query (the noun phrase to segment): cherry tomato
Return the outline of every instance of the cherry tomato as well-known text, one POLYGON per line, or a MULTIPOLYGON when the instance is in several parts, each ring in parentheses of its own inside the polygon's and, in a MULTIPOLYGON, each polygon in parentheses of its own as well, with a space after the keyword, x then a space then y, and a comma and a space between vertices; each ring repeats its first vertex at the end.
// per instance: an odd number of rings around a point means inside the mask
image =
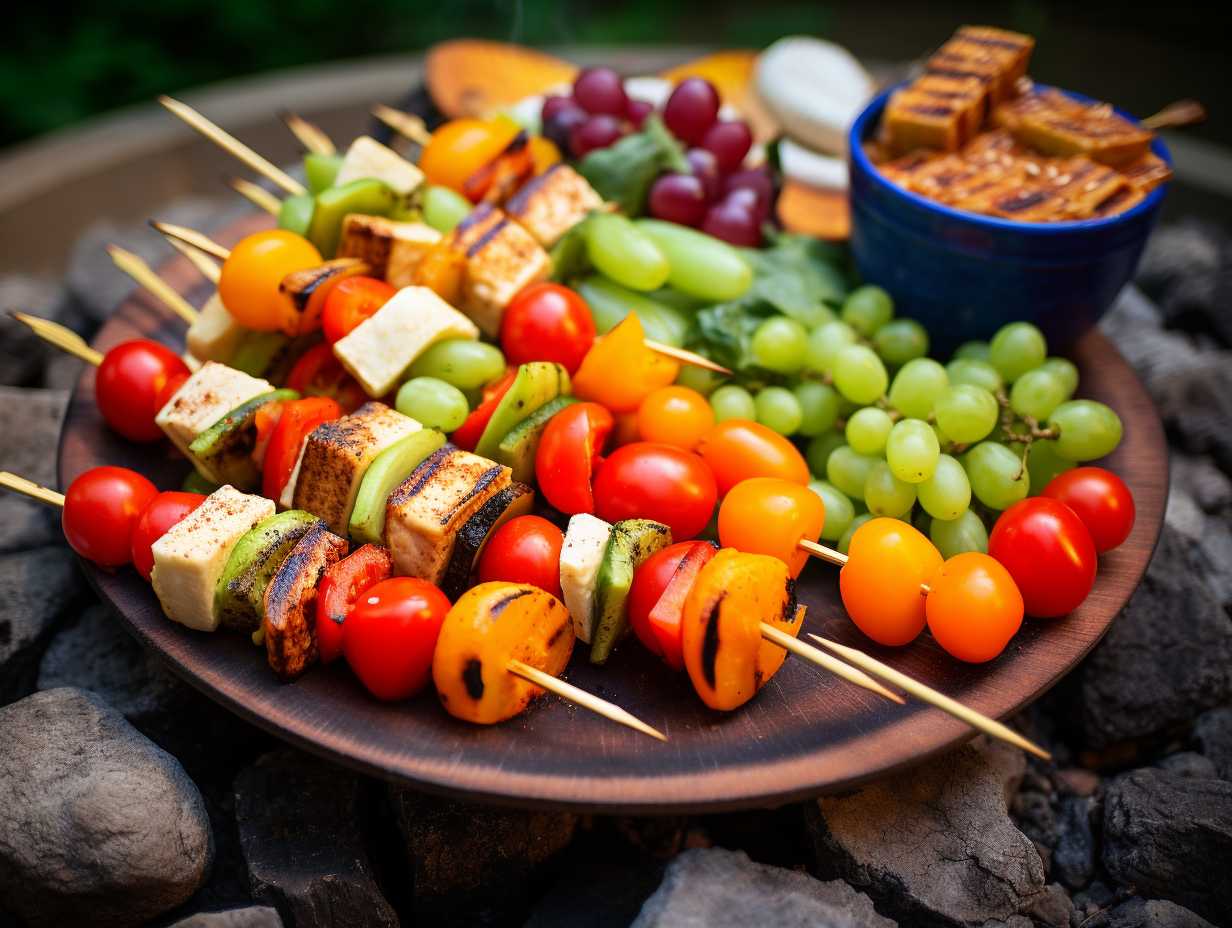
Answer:
POLYGON ((343 367, 334 354, 330 343, 316 345, 303 354, 293 366, 286 379, 286 387, 294 390, 304 396, 320 396, 336 399, 344 412, 352 412, 369 399, 356 380, 343 367))
POLYGON ((442 185, 462 193, 466 180, 502 152, 518 133, 519 127, 511 122, 500 120, 457 119, 445 123, 433 132, 420 157, 419 165, 428 183, 442 185))
POLYGON ((1024 612, 1023 598, 1009 573, 998 561, 983 553, 967 552, 955 556, 944 562, 928 582, 930 590, 925 599, 926 620, 930 631, 941 647, 954 657, 967 662, 980 663, 992 660, 1000 654, 1021 626, 1024 612))
POLYGON ((362 322, 374 314, 396 294, 396 288, 382 280, 365 276, 356 276, 341 280, 331 289, 325 300, 321 318, 323 334, 326 342, 332 345, 347 335, 362 322))
POLYGON ((798 546, 801 540, 815 542, 819 539, 825 516, 825 507, 820 497, 806 486, 777 478, 752 478, 735 485, 724 498, 719 510, 718 528, 721 545, 750 553, 763 554, 779 558, 786 563, 792 578, 798 577, 810 556, 798 546))
POLYGON ((849 616, 865 635, 882 645, 897 646, 907 644, 918 636, 925 626, 925 597, 920 585, 926 584, 942 564, 941 555, 927 538, 907 523, 882 516, 866 522, 852 535, 848 551, 848 561, 840 572, 840 593, 849 616))
POLYGON ((638 425, 638 416, 636 412, 615 413, 614 420, 614 428, 608 443, 610 449, 618 448, 622 446, 643 440, 638 425))
POLYGON ((601 463, 594 477, 595 513, 610 522, 631 518, 649 518, 668 525, 674 539, 688 539, 697 535, 708 525, 718 496, 714 477, 706 463, 697 455, 668 445, 638 442, 619 448, 601 463))
POLYGON ((694 450, 702 439, 715 425, 714 414, 707 399, 695 390, 677 385, 670 385, 651 392, 638 409, 638 429, 643 440, 670 444, 688 451, 694 450))
POLYGON ((555 283, 536 283, 520 291, 506 309, 502 318, 500 338, 502 349, 510 366, 535 361, 552 361, 562 364, 571 375, 575 373, 595 340, 596 329, 588 306, 582 298, 571 289, 555 283))
POLYGON ((388 579, 392 573, 392 560, 388 548, 367 543, 328 568, 320 583, 315 608, 315 628, 320 660, 327 665, 342 655, 345 623, 353 605, 362 594, 378 583, 388 579))
POLYGON ((562 598, 559 576, 560 553, 564 540, 563 531, 546 519, 532 514, 513 518, 497 529, 484 548, 478 568, 479 582, 502 581, 534 585, 558 598, 562 598))
POLYGON ((680 621, 684 600, 696 575, 714 553, 714 545, 705 541, 688 541, 674 544, 657 552, 641 564, 635 572, 627 603, 627 608, 630 625, 647 649, 664 660, 673 669, 680 670, 684 668, 680 621), (674 584, 680 588, 670 601, 665 601, 674 584), (694 561, 696 565, 688 570, 687 579, 680 575, 694 561))
POLYGON ((517 368, 511 366, 501 378, 483 389, 483 398, 480 404, 472 410, 465 421, 451 434, 451 442, 463 450, 473 451, 501 400, 509 390, 517 375, 517 368))
POLYGON ((323 260, 318 250, 305 238, 287 230, 274 229, 255 233, 241 240, 232 250, 222 267, 219 282, 219 294, 229 313, 245 328, 258 331, 276 331, 293 324, 298 325, 299 316, 289 296, 280 290, 281 281, 290 273, 320 265, 323 260))
POLYGON ((203 494, 175 491, 166 491, 157 494, 142 511, 134 525, 131 541, 131 560, 135 568, 144 579, 150 581, 154 562, 151 546, 170 529, 181 521, 201 504, 206 498, 203 494))
POLYGON ((1021 592, 1027 614, 1038 617, 1055 617, 1069 614, 1083 602, 1094 584, 1097 566, 1097 553, 1090 533, 1075 512, 1063 503, 1048 497, 1035 497, 1022 500, 1003 512, 989 537, 988 553, 1006 567, 1021 592))
POLYGON ((810 478, 808 467, 803 455, 789 440, 765 426, 750 420, 731 419, 716 424, 702 439, 696 449, 713 471, 720 495, 724 495, 739 482, 754 477, 776 477, 806 486, 810 478))
POLYGON ((190 375, 189 369, 183 360, 170 349, 156 342, 142 339, 121 343, 106 353, 96 372, 95 386, 96 402, 103 418, 114 431, 131 441, 150 442, 159 440, 164 434, 155 422, 156 415, 190 375))
POLYGON ((342 410, 338 402, 326 397, 308 397, 281 404, 281 414, 270 436, 264 457, 263 466, 262 496, 278 501, 289 480, 306 438, 318 425, 342 417, 342 410))
POLYGON ((1127 539, 1133 527, 1136 512, 1133 496, 1125 482, 1117 475, 1103 468, 1089 466, 1076 468, 1061 474, 1050 481, 1043 491, 1043 496, 1058 500, 1071 508, 1089 531, 1098 553, 1102 554, 1117 547, 1127 539))
POLYGON ((66 493, 62 519, 63 531, 70 546, 81 556, 103 567, 117 567, 129 563, 132 557, 134 530, 143 511, 158 494, 157 487, 142 475, 124 467, 102 466, 85 471, 71 483, 66 493))
POLYGON ((592 478, 603 448, 614 425, 613 417, 607 409, 595 403, 579 403, 564 408, 550 419, 544 430, 536 455, 536 479, 542 495, 549 504, 565 514, 591 513, 595 512, 595 498, 592 486, 592 478))
POLYGON ((450 608, 448 598, 432 583, 418 578, 396 577, 379 582, 364 592, 353 605, 344 623, 343 652, 349 665, 369 692, 379 699, 389 701, 405 699, 420 691, 429 679, 434 651, 442 623, 450 608))

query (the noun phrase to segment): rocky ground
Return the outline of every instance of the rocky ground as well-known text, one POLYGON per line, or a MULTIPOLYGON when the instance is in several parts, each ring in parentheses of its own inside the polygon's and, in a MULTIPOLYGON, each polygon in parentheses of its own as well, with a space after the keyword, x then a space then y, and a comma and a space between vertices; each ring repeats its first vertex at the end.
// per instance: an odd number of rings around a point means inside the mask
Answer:
MULTIPOLYGON (((88 592, 49 512, 7 494, 0 501, 0 925, 172 925, 196 928, 435 925, 616 926, 960 926, 1178 928, 1232 924, 1232 320, 1232 242, 1206 227, 1180 224, 1157 233, 1139 278, 1103 325, 1144 377, 1165 419, 1174 448, 1167 526, 1145 582, 1090 659, 1015 723, 1051 748, 1057 761, 1045 765, 1003 745, 977 740, 944 758, 854 793, 768 812, 672 818, 604 818, 499 810, 434 799, 351 773, 282 745, 201 698, 140 649, 88 592)), ((59 419, 78 367, 7 324, 0 338, 0 435, 0 466, 51 483, 59 419)), ((156 260, 167 255, 144 229, 96 228, 85 234, 65 286, 27 278, 0 280, 0 306, 27 308, 90 332, 130 286, 102 256, 101 242, 118 240, 156 260)), ((211 204, 189 201, 164 217, 205 227, 221 218, 211 204)))

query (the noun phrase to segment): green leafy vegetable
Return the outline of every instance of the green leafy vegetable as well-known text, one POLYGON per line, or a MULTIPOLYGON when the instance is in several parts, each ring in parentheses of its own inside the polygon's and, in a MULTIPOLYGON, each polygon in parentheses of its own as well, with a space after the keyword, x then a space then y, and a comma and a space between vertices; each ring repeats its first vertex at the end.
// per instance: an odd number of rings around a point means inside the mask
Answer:
POLYGON ((578 165, 578 170, 605 200, 616 203, 627 216, 634 217, 643 213, 650 186, 658 174, 665 170, 689 172, 689 165, 679 144, 656 115, 651 114, 644 123, 642 131, 625 136, 611 146, 588 153, 578 165))

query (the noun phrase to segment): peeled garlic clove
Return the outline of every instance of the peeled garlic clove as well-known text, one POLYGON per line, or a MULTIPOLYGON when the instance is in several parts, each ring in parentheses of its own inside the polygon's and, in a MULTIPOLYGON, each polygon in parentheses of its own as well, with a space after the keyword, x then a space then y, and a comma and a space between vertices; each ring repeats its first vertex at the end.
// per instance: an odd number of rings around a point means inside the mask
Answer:
POLYGON ((838 191, 845 191, 848 187, 848 166, 845 159, 819 153, 806 148, 786 137, 779 142, 779 155, 782 172, 788 178, 812 187, 838 191))

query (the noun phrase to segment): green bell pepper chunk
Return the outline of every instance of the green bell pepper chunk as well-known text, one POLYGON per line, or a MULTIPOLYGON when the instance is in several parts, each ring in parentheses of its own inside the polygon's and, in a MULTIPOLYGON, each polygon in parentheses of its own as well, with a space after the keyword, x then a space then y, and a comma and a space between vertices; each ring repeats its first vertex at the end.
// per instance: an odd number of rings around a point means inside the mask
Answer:
POLYGON ((399 197, 387 184, 375 179, 359 179, 339 187, 332 187, 315 196, 315 205, 306 236, 318 249, 322 256, 327 260, 334 257, 339 242, 343 220, 349 214, 388 216, 398 204, 399 197))
POLYGON ((343 160, 343 156, 338 154, 307 153, 304 157, 305 178, 310 194, 317 195, 333 186, 343 160))
POLYGON ((314 197, 310 194, 299 194, 289 196, 283 201, 277 217, 277 224, 279 228, 291 231, 302 236, 306 235, 311 222, 314 208, 314 197))

